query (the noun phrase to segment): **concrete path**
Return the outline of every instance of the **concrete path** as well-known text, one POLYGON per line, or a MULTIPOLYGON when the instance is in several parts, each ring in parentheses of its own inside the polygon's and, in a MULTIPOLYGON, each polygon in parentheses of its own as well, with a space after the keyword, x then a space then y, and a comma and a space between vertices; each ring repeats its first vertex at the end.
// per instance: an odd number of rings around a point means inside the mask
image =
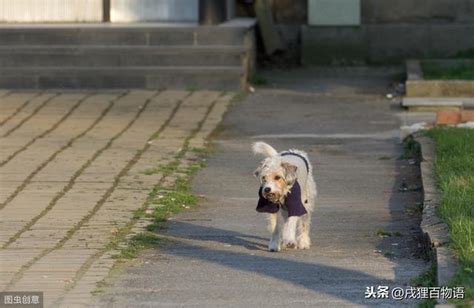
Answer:
POLYGON ((193 147, 202 147, 207 136, 216 126, 230 101, 231 95, 208 91, 125 91, 96 93, 80 92, 21 92, 0 90, 0 97, 0 248, 0 291, 44 291, 45 307, 89 305, 96 283, 105 278, 114 262, 112 256, 118 252, 111 242, 123 228, 132 228, 134 211, 142 207, 152 187, 163 178, 163 174, 146 175, 144 171, 166 163, 180 151, 193 147))
POLYGON ((397 104, 384 98, 390 78, 380 70, 351 75, 350 69, 337 76, 314 78, 306 71, 287 74, 271 73, 270 88, 260 89, 232 108, 225 118, 216 142, 217 153, 210 158, 208 167, 201 171, 194 180, 195 193, 205 196, 200 207, 180 214, 170 221, 170 228, 162 234, 167 237, 166 244, 143 254, 131 267, 109 279, 112 287, 96 301, 98 306, 131 307, 193 306, 200 307, 328 307, 367 305, 398 306, 415 302, 386 299, 364 299, 365 288, 372 286, 406 287, 411 279, 427 269, 428 264, 421 258, 419 220, 415 212, 421 197, 418 188, 417 168, 405 160, 399 160, 403 150, 398 139, 398 129, 403 119, 407 118, 397 104), (288 250, 278 253, 267 252, 268 235, 263 215, 255 213, 258 185, 252 174, 260 159, 252 155, 250 147, 255 140, 265 140, 281 150, 293 147, 307 151, 314 166, 319 192, 312 230, 313 245, 310 250, 288 250), (379 236, 378 232, 391 232, 393 236, 379 236))

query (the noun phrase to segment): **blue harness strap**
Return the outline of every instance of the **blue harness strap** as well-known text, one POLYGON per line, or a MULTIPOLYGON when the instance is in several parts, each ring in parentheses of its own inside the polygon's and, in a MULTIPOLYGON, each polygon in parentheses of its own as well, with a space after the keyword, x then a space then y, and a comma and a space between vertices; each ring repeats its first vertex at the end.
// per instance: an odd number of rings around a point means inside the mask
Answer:
POLYGON ((291 152, 283 152, 279 154, 281 155, 279 156, 286 156, 291 155, 296 156, 302 159, 305 164, 308 174, 309 172, 309 164, 306 158, 302 155, 297 153, 291 152))

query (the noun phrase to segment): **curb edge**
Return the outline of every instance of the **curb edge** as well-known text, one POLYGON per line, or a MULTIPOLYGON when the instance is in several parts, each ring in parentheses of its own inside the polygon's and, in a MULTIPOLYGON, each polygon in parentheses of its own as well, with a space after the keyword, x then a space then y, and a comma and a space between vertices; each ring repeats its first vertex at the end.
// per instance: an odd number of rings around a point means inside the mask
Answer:
MULTIPOLYGON (((421 160, 420 164, 423 192, 423 207, 422 220, 420 226, 427 242, 433 254, 432 258, 436 263, 437 270, 436 283, 439 286, 446 286, 455 274, 458 265, 454 255, 448 247, 450 241, 448 225, 442 221, 436 213, 437 208, 441 205, 441 195, 437 188, 436 184, 435 169, 434 165, 436 157, 435 146, 435 142, 428 137, 418 134, 414 134, 412 138, 420 145, 421 155, 421 160)), ((449 305, 445 299, 439 299, 437 307, 454 307, 454 305, 449 305)))

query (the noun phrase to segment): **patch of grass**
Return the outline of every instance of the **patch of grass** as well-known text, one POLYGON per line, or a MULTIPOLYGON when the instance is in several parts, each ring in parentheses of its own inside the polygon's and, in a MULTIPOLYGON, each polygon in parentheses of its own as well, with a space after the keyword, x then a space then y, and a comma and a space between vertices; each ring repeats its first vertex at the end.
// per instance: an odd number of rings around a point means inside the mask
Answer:
POLYGON ((450 67, 447 67, 432 63, 423 63, 422 61, 421 67, 422 65, 423 74, 424 78, 428 80, 474 80, 474 64, 468 64, 450 67))
POLYGON ((165 224, 168 218, 172 215, 177 213, 183 209, 194 205, 198 202, 198 198, 190 193, 186 191, 181 190, 164 190, 157 187, 155 192, 156 194, 149 202, 156 205, 151 215, 153 219, 153 223, 147 226, 147 231, 153 231, 165 228, 165 224))
POLYGON ((199 155, 202 157, 206 156, 212 153, 212 149, 211 151, 210 147, 206 148, 198 148, 194 147, 190 149, 190 151, 199 155))
POLYGON ((256 85, 266 85, 268 82, 266 78, 258 74, 254 74, 250 76, 249 80, 251 84, 256 85))
POLYGON ((143 171, 143 174, 147 175, 151 175, 159 173, 159 169, 157 168, 148 168, 150 169, 145 169, 147 170, 143 171))
POLYGON ((419 215, 422 213, 423 209, 423 203, 416 203, 414 206, 410 207, 406 207, 404 210, 405 214, 410 215, 408 216, 419 215))
POLYGON ((378 236, 386 237, 397 236, 401 236, 403 235, 399 232, 398 231, 392 232, 381 229, 377 229, 375 233, 378 236))
POLYGON ((245 99, 248 94, 247 92, 243 91, 239 91, 232 97, 231 102, 233 104, 237 103, 245 99))
POLYGON ((417 307, 420 308, 431 308, 435 307, 437 303, 435 299, 425 299, 418 303, 417 307))
POLYGON ((419 144, 412 138, 414 137, 409 136, 403 141, 404 152, 400 157, 399 159, 414 159, 420 157, 421 151, 419 144))
POLYGON ((390 160, 393 158, 391 156, 383 155, 385 156, 381 156, 377 159, 380 160, 390 160))
MULTIPOLYGON (((193 175, 199 170, 206 166, 203 157, 208 153, 206 149, 194 149, 193 153, 199 153, 197 161, 188 165, 184 168, 171 167, 165 168, 165 171, 182 174, 183 175, 177 178, 172 189, 168 189, 159 185, 155 186, 149 194, 146 203, 147 206, 153 205, 154 210, 151 216, 154 222, 147 226, 147 231, 154 231, 165 228, 167 219, 173 214, 177 214, 180 210, 188 208, 198 203, 199 198, 191 193, 191 180, 193 175)), ((181 157, 183 153, 179 153, 176 157, 181 157)))
POLYGON ((422 273, 418 276, 411 279, 410 282, 411 286, 418 287, 432 287, 436 286, 436 268, 437 268, 435 263, 433 263, 428 270, 422 273))
POLYGON ((387 237, 391 236, 391 232, 386 231, 382 229, 377 229, 375 233, 378 236, 387 236, 387 237))
POLYGON ((138 219, 143 217, 146 216, 146 213, 144 208, 141 208, 137 209, 134 213, 133 219, 134 217, 134 219, 138 219))
MULTIPOLYGON (((172 161, 166 164, 146 170, 144 173, 149 174, 161 173, 166 176, 176 176, 173 187, 165 187, 160 184, 155 185, 148 195, 147 199, 143 207, 135 211, 133 219, 136 220, 146 217, 152 219, 152 223, 146 227, 146 232, 140 233, 127 240, 125 248, 121 249, 120 254, 115 258, 120 259, 130 259, 134 258, 143 250, 157 245, 164 240, 159 238, 155 232, 166 227, 166 222, 171 215, 195 205, 199 201, 198 197, 191 193, 191 180, 193 175, 200 169, 205 166, 204 157, 209 153, 208 149, 195 148, 189 151, 197 154, 197 158, 185 158, 186 150, 182 150, 177 153, 172 161), (179 166, 183 159, 188 159, 191 163, 184 167, 179 166)), ((109 245, 109 248, 116 247, 123 242, 126 236, 131 230, 131 225, 118 230, 115 237, 109 245)))
POLYGON ((438 209, 438 214, 448 225, 450 230, 451 246, 458 257, 462 269, 457 273, 452 282, 452 286, 465 286, 466 298, 463 303, 472 303, 474 299, 474 276, 473 272, 474 264, 474 153, 474 130, 444 127, 431 130, 426 134, 436 141, 436 160, 435 167, 439 185, 442 195, 441 205, 438 209))
POLYGON ((197 161, 192 163, 187 166, 186 168, 182 169, 179 170, 180 173, 183 173, 190 176, 193 175, 199 170, 205 167, 207 164, 205 160, 199 160, 197 161))
POLYGON ((188 86, 186 89, 187 91, 192 92, 198 91, 200 89, 196 86, 188 86))
POLYGON ((143 173, 146 175, 150 175, 154 174, 161 173, 164 175, 167 175, 172 174, 172 173, 177 171, 179 166, 179 162, 175 160, 169 163, 153 168, 146 169, 143 173))
POLYGON ((179 166, 179 162, 177 161, 173 161, 167 164, 158 166, 157 168, 159 172, 165 174, 163 175, 167 175, 172 174, 172 173, 177 171, 179 166))
POLYGON ((126 248, 122 249, 120 253, 119 257, 125 259, 131 259, 136 258, 140 251, 147 248, 153 247, 159 244, 160 239, 157 235, 150 232, 146 232, 135 235, 127 242, 126 248))
POLYGON ((468 262, 463 262, 462 266, 458 270, 455 276, 451 282, 450 280, 450 285, 454 287, 455 286, 465 286, 465 299, 461 300, 456 299, 451 301, 455 304, 464 307, 473 307, 474 301, 474 262, 470 261, 466 261, 468 262))
MULTIPOLYGON (((432 263, 432 264, 428 270, 422 273, 418 276, 411 279, 410 282, 411 286, 418 287, 432 287, 436 286, 436 274, 437 276, 436 270, 437 268, 435 263, 432 263)), ((417 307, 422 308, 430 308, 435 307, 436 303, 437 303, 435 299, 425 299, 418 303, 417 307)))
POLYGON ((474 59, 474 49, 465 49, 467 50, 459 51, 453 58, 470 59, 474 59))

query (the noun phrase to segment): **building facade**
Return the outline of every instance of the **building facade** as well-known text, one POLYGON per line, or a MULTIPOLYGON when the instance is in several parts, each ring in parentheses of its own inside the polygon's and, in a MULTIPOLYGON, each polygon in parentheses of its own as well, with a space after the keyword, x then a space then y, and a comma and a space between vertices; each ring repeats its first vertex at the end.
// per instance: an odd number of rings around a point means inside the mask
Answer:
MULTIPOLYGON (((67 23, 128 22, 193 22, 195 23, 199 21, 199 7, 212 5, 219 2, 196 0, 0 0, 0 22, 7 23, 67 23)), ((226 0, 220 0, 225 4, 226 10, 226 19, 230 19, 233 15, 234 1, 226 0)))

